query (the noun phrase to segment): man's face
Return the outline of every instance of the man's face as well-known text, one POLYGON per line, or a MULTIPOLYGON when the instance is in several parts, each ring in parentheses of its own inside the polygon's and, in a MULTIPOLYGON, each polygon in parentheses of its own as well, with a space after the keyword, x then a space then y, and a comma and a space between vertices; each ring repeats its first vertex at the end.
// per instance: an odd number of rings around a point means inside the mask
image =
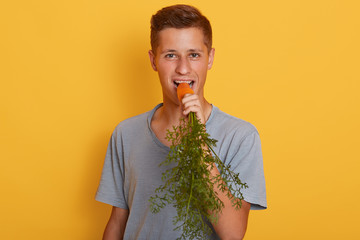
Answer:
POLYGON ((214 55, 214 49, 211 49, 209 53, 207 47, 204 43, 203 31, 198 28, 186 28, 180 29, 172 28, 168 28, 159 32, 159 43, 155 54, 151 50, 149 53, 153 69, 158 72, 163 92, 163 98, 164 102, 168 101, 179 104, 176 93, 177 85, 181 82, 188 82, 196 94, 199 95, 200 99, 203 99, 203 90, 206 78, 207 72, 212 66, 214 55))

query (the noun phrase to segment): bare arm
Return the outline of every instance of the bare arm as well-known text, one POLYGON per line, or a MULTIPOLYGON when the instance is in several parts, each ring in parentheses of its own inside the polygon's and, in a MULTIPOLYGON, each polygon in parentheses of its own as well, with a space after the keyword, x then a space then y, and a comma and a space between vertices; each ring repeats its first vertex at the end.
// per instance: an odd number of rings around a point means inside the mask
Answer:
MULTIPOLYGON (((226 196, 226 192, 223 192, 218 189, 215 189, 219 197, 224 204, 225 205, 220 214, 218 220, 217 224, 213 224, 215 230, 219 237, 223 240, 237 240, 243 239, 247 228, 248 217, 250 209, 251 204, 243 200, 242 201, 242 207, 237 210, 233 207, 230 199, 226 196)), ((219 174, 219 173, 216 167, 214 167, 211 174, 219 174)), ((218 188, 218 185, 213 187, 218 188)))
POLYGON ((123 237, 128 217, 129 213, 130 212, 126 209, 118 208, 119 207, 114 207, 113 206, 111 215, 104 232, 103 239, 104 240, 116 240, 123 239, 123 237))
MULTIPOLYGON (((242 201, 242 206, 238 211, 233 207, 230 199, 226 196, 226 192, 222 192, 217 185, 213 189, 217 192, 220 199, 225 205, 220 214, 218 220, 217 224, 212 224, 218 236, 223 240, 239 240, 243 239, 246 231, 248 219, 249 212, 251 204, 245 201, 242 201)), ((191 112, 194 112, 201 123, 205 124, 211 110, 210 104, 206 102, 207 103, 202 104, 200 100, 198 95, 194 94, 186 94, 182 100, 183 107, 184 111, 183 113, 185 116, 191 112)), ((211 172, 211 176, 216 176, 220 174, 216 166, 214 165, 211 172)))

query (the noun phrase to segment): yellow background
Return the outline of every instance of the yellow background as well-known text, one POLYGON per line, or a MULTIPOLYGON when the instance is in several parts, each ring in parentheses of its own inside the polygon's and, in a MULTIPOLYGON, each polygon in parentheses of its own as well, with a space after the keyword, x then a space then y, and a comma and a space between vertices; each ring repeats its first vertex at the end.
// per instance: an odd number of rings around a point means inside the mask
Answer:
MULTIPOLYGON (((152 71, 148 58, 150 16, 160 8, 179 1, 128 1, 112 0, 96 1, 74 0, 57 1, 39 0, 2 1, 0 5, 0 157, 1 161, 0 174, 0 239, 100 239, 112 207, 94 201, 107 145, 112 131, 121 120, 149 110, 161 101, 161 90, 156 73, 152 71)), ((360 47, 360 10, 358 1, 334 0, 204 1, 183 1, 199 7, 212 23, 214 32, 215 62, 207 80, 206 93, 208 100, 227 112, 251 122, 258 128, 262 141, 267 189, 268 211, 251 211, 246 239, 360 239, 359 221, 360 209, 360 166, 359 162, 360 108, 360 47)))

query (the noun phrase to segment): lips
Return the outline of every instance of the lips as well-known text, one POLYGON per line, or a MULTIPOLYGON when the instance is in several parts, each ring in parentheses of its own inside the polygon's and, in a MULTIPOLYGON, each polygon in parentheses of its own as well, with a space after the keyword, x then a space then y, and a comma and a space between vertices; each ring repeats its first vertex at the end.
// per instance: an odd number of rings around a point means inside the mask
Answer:
POLYGON ((192 88, 194 81, 190 80, 175 80, 173 81, 176 87, 177 88, 180 83, 186 83, 190 85, 190 88, 192 88))

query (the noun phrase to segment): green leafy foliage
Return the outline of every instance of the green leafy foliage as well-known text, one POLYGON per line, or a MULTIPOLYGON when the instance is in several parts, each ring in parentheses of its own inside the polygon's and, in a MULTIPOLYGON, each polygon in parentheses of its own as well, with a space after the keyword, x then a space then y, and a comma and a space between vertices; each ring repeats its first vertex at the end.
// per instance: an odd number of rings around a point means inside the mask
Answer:
POLYGON ((205 217, 212 223, 216 223, 218 219, 218 215, 224 206, 217 193, 213 188, 216 187, 226 194, 236 209, 241 208, 241 201, 243 197, 241 189, 249 187, 239 179, 239 174, 230 170, 230 165, 225 166, 216 154, 213 149, 216 145, 217 140, 211 139, 204 126, 196 117, 194 113, 189 113, 189 121, 181 119, 179 126, 174 126, 172 131, 167 130, 167 138, 171 143, 170 151, 166 160, 159 165, 167 165, 176 163, 176 166, 164 172, 162 178, 164 184, 157 188, 154 195, 150 199, 152 213, 157 213, 168 204, 173 204, 177 211, 177 216, 174 217, 173 222, 176 227, 174 230, 179 230, 183 233, 179 239, 204 239, 211 233, 211 229, 204 220, 205 217), (215 163, 221 175, 211 176, 211 171, 215 163))

